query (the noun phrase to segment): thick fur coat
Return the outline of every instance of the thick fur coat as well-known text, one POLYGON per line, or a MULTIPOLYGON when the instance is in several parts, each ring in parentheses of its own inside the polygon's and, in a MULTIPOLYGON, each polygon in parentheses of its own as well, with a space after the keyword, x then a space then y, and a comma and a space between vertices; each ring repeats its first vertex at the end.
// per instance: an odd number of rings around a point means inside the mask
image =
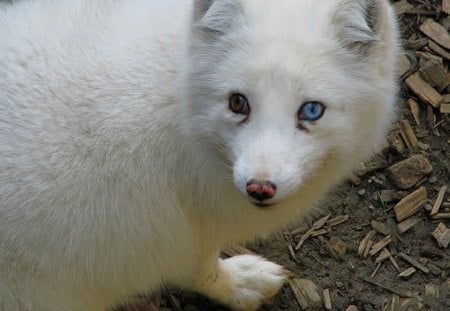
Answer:
POLYGON ((391 7, 386 0, 163 0, 24 0, 0 4, 0 310, 106 310, 135 294, 154 291, 168 283, 203 293, 235 309, 254 310, 277 292, 285 277, 283 268, 258 257, 242 256, 218 260, 221 247, 269 233, 304 216, 327 191, 349 173, 353 167, 379 149, 395 113, 397 31, 391 7), (260 201, 248 194, 250 180, 270 180, 270 197, 260 201), (319 120, 299 120, 303 103, 320 102, 325 110, 319 120), (231 94, 245 95, 246 114, 231 111, 231 94))

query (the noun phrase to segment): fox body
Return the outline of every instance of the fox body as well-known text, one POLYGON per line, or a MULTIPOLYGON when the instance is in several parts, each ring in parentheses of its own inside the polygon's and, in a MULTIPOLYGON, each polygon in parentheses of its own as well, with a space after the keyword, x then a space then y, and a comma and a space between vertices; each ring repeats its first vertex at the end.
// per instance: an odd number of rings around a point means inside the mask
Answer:
POLYGON ((285 277, 283 268, 256 256, 239 256, 224 260, 218 259, 221 247, 269 233, 307 214, 318 200, 357 164, 378 150, 393 118, 396 87, 397 30, 390 5, 385 0, 222 0, 109 1, 65 0, 27 0, 0 4, 0 310, 106 310, 138 293, 154 291, 168 283, 198 291, 235 309, 254 310, 278 291, 285 277))

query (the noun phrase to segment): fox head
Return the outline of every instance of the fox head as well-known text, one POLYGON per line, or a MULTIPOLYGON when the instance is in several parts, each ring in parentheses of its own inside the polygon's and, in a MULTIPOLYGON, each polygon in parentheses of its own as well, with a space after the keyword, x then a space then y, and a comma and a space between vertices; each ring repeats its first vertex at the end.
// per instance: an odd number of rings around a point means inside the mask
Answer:
POLYGON ((314 176, 326 176, 331 183, 338 181, 356 165, 379 149, 395 113, 397 32, 391 8, 385 0, 266 0, 196 0, 195 4, 185 77, 186 118, 191 134, 211 146, 231 169, 235 187, 254 204, 261 207, 278 203, 309 187, 314 176))

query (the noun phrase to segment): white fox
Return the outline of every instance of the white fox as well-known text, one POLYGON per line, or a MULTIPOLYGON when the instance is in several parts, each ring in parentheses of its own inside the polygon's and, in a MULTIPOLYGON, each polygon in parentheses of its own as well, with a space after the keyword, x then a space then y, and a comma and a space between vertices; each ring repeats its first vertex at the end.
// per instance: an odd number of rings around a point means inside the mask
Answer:
POLYGON ((26 0, 0 4, 0 310, 106 310, 139 293, 156 291, 167 283, 197 291, 237 310, 254 310, 276 293, 285 280, 284 268, 256 256, 239 256, 218 260, 221 247, 267 234, 306 215, 325 192, 346 176, 353 167, 379 149, 395 113, 398 32, 392 9, 386 0, 153 0, 26 0))

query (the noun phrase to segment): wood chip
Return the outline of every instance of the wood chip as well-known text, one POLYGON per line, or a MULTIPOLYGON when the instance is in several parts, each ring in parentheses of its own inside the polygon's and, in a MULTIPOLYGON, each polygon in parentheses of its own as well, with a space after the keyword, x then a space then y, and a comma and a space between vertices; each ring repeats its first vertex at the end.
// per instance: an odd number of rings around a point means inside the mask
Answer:
POLYGON ((450 36, 448 32, 443 26, 431 19, 426 19, 424 23, 420 26, 420 30, 430 38, 437 43, 447 49, 450 49, 450 36))
POLYGON ((399 73, 398 71, 399 76, 402 76, 410 72, 411 68, 411 63, 407 55, 408 54, 402 54, 399 56, 398 63, 399 73))
POLYGON ((325 309, 330 310, 332 310, 333 309, 330 295, 330 291, 329 289, 325 289, 323 292, 323 300, 325 309))
POLYGON ((400 133, 403 140, 405 144, 410 152, 414 152, 417 148, 418 141, 413 129, 409 122, 407 120, 403 120, 400 125, 400 133))
POLYGON ((425 297, 429 299, 434 299, 439 298, 441 297, 440 292, 440 288, 438 285, 432 284, 425 284, 425 297))
POLYGON ((392 264, 396 270, 400 273, 401 271, 401 269, 396 260, 391 256, 389 259, 392 264))
POLYGON ((353 173, 351 173, 349 177, 350 181, 356 186, 357 186, 361 185, 362 181, 358 176, 353 173))
POLYGON ((414 7, 410 4, 409 4, 407 0, 402 0, 393 4, 394 10, 397 15, 401 15, 404 14, 409 11, 414 9, 414 7))
POLYGON ((440 105, 443 100, 443 98, 440 93, 436 91, 433 87, 423 80, 419 73, 415 73, 409 77, 405 81, 406 85, 424 102, 434 107, 434 108, 439 109, 440 105))
POLYGON ((295 245, 295 250, 299 250, 307 240, 311 237, 320 236, 330 232, 333 226, 335 226, 348 220, 349 216, 348 215, 335 217, 329 221, 331 214, 320 219, 313 224, 311 229, 306 232, 300 239, 296 246, 295 245))
POLYGON ((296 250, 298 251, 303 245, 306 241, 306 240, 310 238, 312 234, 315 230, 314 229, 310 229, 301 237, 299 241, 295 247, 295 251, 296 250))
POLYGON ((298 302, 302 309, 314 308, 318 308, 322 307, 322 298, 319 289, 315 283, 309 280, 303 279, 298 279, 294 278, 289 280, 289 284, 298 302))
POLYGON ((420 67, 418 71, 423 79, 433 87, 438 87, 446 84, 447 78, 447 71, 444 67, 442 58, 429 53, 421 53, 420 63, 420 67))
POLYGON ((395 186, 397 188, 404 190, 408 189, 414 186, 424 179, 433 169, 433 167, 430 162, 427 158, 420 154, 416 154, 402 161, 396 163, 392 165, 386 170, 387 176, 390 180, 395 186))
POLYGON ((362 279, 366 282, 384 289, 389 291, 392 293, 396 294, 401 297, 406 298, 412 298, 416 296, 417 296, 417 294, 403 289, 398 286, 394 288, 383 284, 383 283, 377 281, 373 278, 369 277, 365 277, 362 279))
POLYGON ((392 242, 392 237, 389 235, 382 240, 374 244, 369 252, 369 255, 372 256, 376 254, 380 251, 390 243, 392 242))
POLYGON ((394 190, 381 190, 378 196, 381 202, 384 203, 388 203, 393 201, 396 200, 396 196, 397 196, 394 190))
POLYGON ((450 60, 450 53, 448 52, 437 44, 432 41, 429 41, 429 48, 434 52, 440 56, 447 60, 450 60))
POLYGON ((428 125, 433 134, 439 137, 440 136, 437 130, 436 123, 436 116, 434 113, 434 111, 431 105, 428 105, 427 108, 427 119, 428 125))
POLYGON ((399 253, 398 256, 406 261, 416 268, 427 274, 431 271, 428 268, 421 264, 413 258, 409 256, 404 253, 399 253))
POLYGON ((420 108, 418 102, 413 99, 408 99, 408 104, 410 108, 410 110, 414 118, 416 124, 420 126, 421 125, 420 118, 420 108))
POLYGON ((435 215, 438 213, 443 201, 445 195, 447 190, 447 186, 444 186, 440 188, 438 195, 434 204, 431 212, 430 213, 431 216, 435 215))
MULTIPOLYGON (((450 103, 450 94, 444 94, 443 97, 443 103, 450 103)), ((449 73, 450 75, 450 72, 449 73)))
POLYGON ((418 144, 418 148, 421 150, 428 151, 430 148, 431 147, 427 144, 423 143, 419 141, 418 144))
POLYGON ((450 219, 450 213, 438 213, 434 215, 431 217, 434 219, 450 219))
POLYGON ((292 260, 295 262, 298 262, 298 258, 296 257, 294 249, 291 243, 292 242, 287 242, 287 247, 292 260))
POLYGON ((364 250, 363 257, 366 258, 369 256, 370 251, 372 247, 375 243, 373 240, 368 240, 370 241, 367 241, 366 245, 366 249, 364 250))
POLYGON ((442 3, 442 8, 443 12, 447 13, 445 14, 450 14, 450 0, 443 0, 442 3))
POLYGON ((429 39, 428 37, 424 38, 418 38, 415 36, 411 37, 413 38, 408 39, 407 44, 410 48, 411 49, 415 51, 420 50, 427 45, 428 45, 429 39))
POLYGON ((433 168, 428 158, 427 158, 420 154, 416 154, 402 161, 396 163, 388 168, 386 172, 387 176, 394 185, 398 188, 404 190, 408 189, 416 185, 425 178, 425 176, 432 172, 433 168))
POLYGON ((348 247, 346 243, 340 239, 336 237, 332 236, 334 237, 331 237, 328 243, 331 251, 336 254, 342 256, 346 254, 347 253, 348 247))
POLYGON ((422 187, 410 194, 404 198, 394 206, 394 208, 396 215, 397 221, 401 221, 408 218, 418 212, 421 207, 426 203, 427 199, 427 191, 425 187, 422 187))
POLYGON ((401 234, 407 231, 416 225, 421 222, 421 219, 417 217, 411 217, 397 224, 397 231, 400 235, 401 234))
POLYGON ((366 164, 367 173, 370 173, 377 170, 383 169, 389 165, 387 161, 382 159, 376 159, 367 163, 366 164))
POLYGON ((360 243, 358 250, 358 255, 362 257, 368 247, 368 242, 372 240, 376 233, 375 229, 368 232, 368 233, 360 243))
POLYGON ((323 217, 317 221, 312 225, 312 229, 317 230, 322 229, 326 222, 327 222, 331 215, 326 215, 328 216, 323 217))
POLYGON ((450 114, 450 103, 443 103, 445 104, 441 104, 440 108, 440 112, 444 114, 450 114))
POLYGON ((331 228, 322 228, 324 229, 314 230, 312 231, 310 236, 313 237, 315 237, 323 235, 329 233, 331 230, 331 228))
POLYGON ((358 307, 354 305, 351 305, 347 307, 345 311, 359 311, 358 307))
POLYGON ((380 269, 382 264, 380 263, 378 263, 375 269, 371 275, 371 277, 374 277, 377 273, 379 269, 380 269))
POLYGON ((390 143, 392 148, 399 154, 403 154, 407 153, 407 148, 400 136, 400 131, 396 131, 398 132, 394 134, 396 135, 392 135, 389 137, 389 141, 390 143))
POLYGON ((449 246, 450 242, 450 230, 446 227, 444 223, 440 223, 433 233, 433 236, 437 241, 440 246, 446 248, 449 246))
MULTIPOLYGON (((361 162, 358 167, 354 172, 358 177, 362 177, 366 175, 367 173, 367 165, 366 167, 365 163, 361 162)), ((389 143, 387 143, 387 148, 389 148, 389 143)))
POLYGON ((417 298, 413 298, 401 299, 399 308, 393 310, 403 310, 407 311, 424 310, 424 304, 420 301, 422 301, 422 298, 420 297, 415 297, 417 298))
POLYGON ((329 220, 326 222, 325 226, 329 227, 333 227, 343 223, 349 220, 350 216, 348 215, 341 215, 329 220))
POLYGON ((373 229, 374 229, 380 233, 384 235, 388 235, 390 234, 390 230, 389 229, 384 223, 373 220, 372 222, 371 220, 371 225, 373 229))
POLYGON ((380 263, 386 260, 387 259, 388 259, 392 256, 390 252, 385 248, 384 248, 381 253, 377 258, 375 261, 376 264, 380 263))
POLYGON ((399 296, 394 294, 389 302, 382 307, 382 311, 394 311, 401 310, 401 305, 400 298, 399 296))
POLYGON ((407 269, 399 274, 398 276, 403 278, 407 278, 409 277, 417 271, 414 267, 411 267, 407 269))

